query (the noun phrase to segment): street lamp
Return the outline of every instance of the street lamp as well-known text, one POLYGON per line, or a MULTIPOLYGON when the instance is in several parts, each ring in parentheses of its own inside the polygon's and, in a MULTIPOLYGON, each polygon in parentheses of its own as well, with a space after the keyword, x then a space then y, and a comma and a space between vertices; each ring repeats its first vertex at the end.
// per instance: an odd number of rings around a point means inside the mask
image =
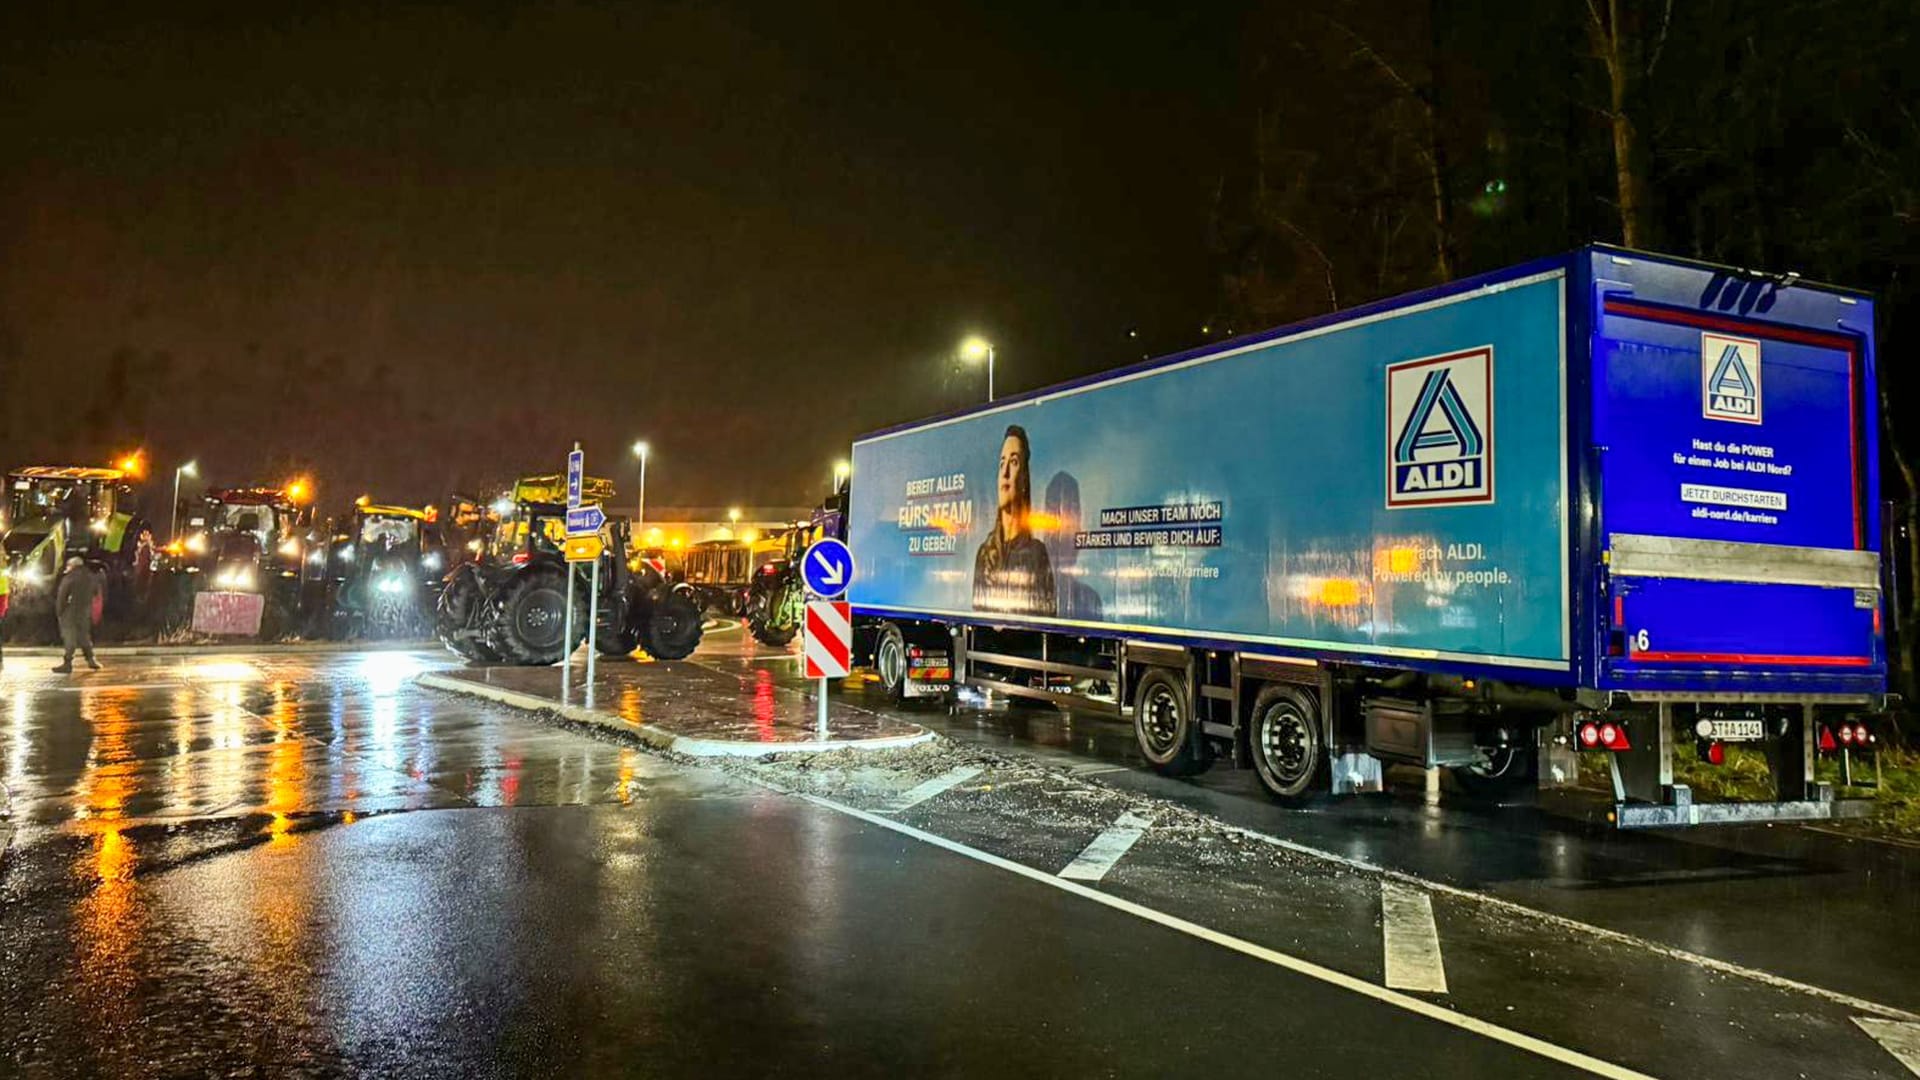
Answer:
POLYGON ((633 443, 632 452, 639 459, 638 494, 633 534, 637 537, 641 535, 641 525, 644 520, 646 474, 650 449, 648 443, 644 440, 633 443))
POLYGON ((736 507, 728 510, 729 521, 732 526, 737 526, 741 513, 740 509, 736 507))
POLYGON ((835 462, 833 473, 833 492, 838 493, 849 476, 851 469, 850 463, 844 460, 840 460, 835 462))
POLYGON ((169 543, 177 538, 177 523, 181 476, 197 476, 197 462, 190 460, 176 468, 173 489, 173 499, 169 533, 169 543))
POLYGON ((994 372, 995 346, 990 342, 978 336, 971 336, 961 344, 961 356, 969 362, 985 361, 987 373, 987 400, 991 403, 994 399, 994 372))

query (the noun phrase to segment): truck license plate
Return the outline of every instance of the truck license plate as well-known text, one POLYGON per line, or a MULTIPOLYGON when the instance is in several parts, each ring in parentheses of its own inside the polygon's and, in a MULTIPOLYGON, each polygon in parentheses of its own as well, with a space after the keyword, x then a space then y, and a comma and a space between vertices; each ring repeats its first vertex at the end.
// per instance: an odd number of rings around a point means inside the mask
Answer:
POLYGON ((1706 737, 1712 740, 1725 742, 1758 741, 1765 737, 1764 721, 1753 719, 1720 719, 1708 721, 1709 729, 1706 737))

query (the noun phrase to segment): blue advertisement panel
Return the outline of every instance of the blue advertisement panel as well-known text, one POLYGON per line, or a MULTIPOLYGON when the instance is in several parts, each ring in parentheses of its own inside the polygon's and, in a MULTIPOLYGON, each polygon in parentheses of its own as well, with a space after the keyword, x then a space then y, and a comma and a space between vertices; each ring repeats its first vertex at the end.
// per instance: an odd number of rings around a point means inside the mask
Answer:
POLYGON ((1463 660, 1551 670, 1568 667, 1564 274, 1552 272, 1047 394, 994 409, 875 436, 856 443, 848 535, 862 571, 849 594, 857 607, 1056 628, 1086 628, 1384 656, 1463 660))

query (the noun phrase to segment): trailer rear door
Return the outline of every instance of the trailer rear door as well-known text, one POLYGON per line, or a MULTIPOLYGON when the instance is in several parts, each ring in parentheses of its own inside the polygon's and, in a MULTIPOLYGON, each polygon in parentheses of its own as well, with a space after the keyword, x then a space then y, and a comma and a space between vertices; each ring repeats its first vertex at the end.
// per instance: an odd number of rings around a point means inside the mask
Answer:
POLYGON ((1871 414, 1871 305, 1863 299, 1735 275, 1596 253, 1592 317, 1593 409, 1602 549, 1601 687, 1798 693, 1865 690, 1885 685, 1871 414))

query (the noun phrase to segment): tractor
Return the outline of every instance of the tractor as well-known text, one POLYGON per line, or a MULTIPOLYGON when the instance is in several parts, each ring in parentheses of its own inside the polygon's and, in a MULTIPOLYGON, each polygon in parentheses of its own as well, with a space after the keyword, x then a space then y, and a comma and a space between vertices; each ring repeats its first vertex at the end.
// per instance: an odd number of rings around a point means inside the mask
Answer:
POLYGON ((159 552, 151 524, 135 510, 132 484, 140 478, 140 461, 136 455, 114 468, 37 465, 7 473, 4 520, 0 520, 0 549, 10 583, 11 609, 4 626, 14 641, 40 643, 58 640, 53 603, 58 576, 69 556, 78 554, 105 579, 100 636, 119 639, 151 631, 162 590, 157 587, 159 552))
POLYGON ((800 572, 801 560, 810 544, 827 537, 844 539, 844 525, 847 491, 843 480, 833 495, 814 511, 809 522, 796 525, 777 539, 782 548, 777 554, 757 555, 752 579, 748 586, 743 611, 750 633, 763 644, 778 647, 787 645, 798 632, 805 615, 806 589, 800 572))
MULTIPOLYGON (((563 476, 529 476, 518 481, 482 549, 448 573, 438 608, 437 634, 452 651, 472 662, 544 665, 560 662, 588 636, 588 568, 564 561, 566 488, 563 476), (566 638, 568 574, 574 575, 571 641, 566 638)), ((677 590, 654 565, 627 556, 629 526, 624 518, 610 518, 601 530, 600 601, 595 613, 597 649, 607 656, 624 656, 642 647, 656 659, 680 659, 694 652, 702 634, 701 608, 683 588, 677 590)), ((615 495, 611 482, 589 476, 582 485, 586 503, 608 503, 615 495)))
POLYGON ((324 546, 312 530, 313 520, 306 481, 294 481, 286 486, 211 487, 187 515, 187 532, 165 548, 172 579, 166 626, 170 630, 276 640, 304 632, 306 616, 318 606, 324 590, 324 546))
POLYGON ((374 503, 365 495, 357 499, 343 531, 334 534, 330 555, 330 637, 368 639, 409 639, 425 636, 450 556, 438 522, 438 509, 374 503))

